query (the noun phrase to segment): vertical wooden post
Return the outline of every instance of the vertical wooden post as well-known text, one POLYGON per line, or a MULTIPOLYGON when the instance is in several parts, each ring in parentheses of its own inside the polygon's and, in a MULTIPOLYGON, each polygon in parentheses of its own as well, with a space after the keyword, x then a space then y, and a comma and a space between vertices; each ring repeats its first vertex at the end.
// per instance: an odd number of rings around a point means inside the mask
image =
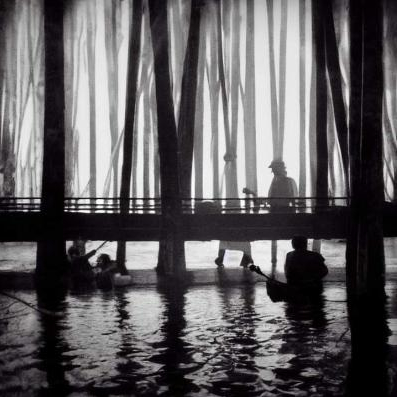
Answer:
POLYGON ((64 4, 63 0, 55 2, 51 0, 44 0, 44 37, 45 59, 45 102, 42 188, 41 211, 43 219, 44 235, 43 239, 38 241, 37 250, 36 278, 38 288, 55 286, 60 279, 65 261, 65 244, 63 236, 63 217, 65 174, 65 138, 64 115, 65 102, 64 87, 64 65, 63 26, 64 4))
POLYGON ((209 32, 209 38, 210 56, 207 65, 207 71, 209 91, 211 115, 211 151, 213 174, 213 198, 219 198, 220 194, 219 165, 219 130, 218 125, 220 84, 217 74, 218 66, 218 39, 217 26, 218 22, 217 13, 217 6, 214 2, 210 2, 206 8, 206 28, 209 32))
POLYGON ((182 210, 180 194, 179 175, 178 146, 176 125, 175 121, 170 79, 169 66, 168 41, 167 2, 162 0, 149 0, 150 25, 151 29, 154 58, 154 64, 156 95, 158 130, 158 142, 160 161, 162 223, 157 270, 159 274, 168 275, 177 277, 184 275, 185 269, 184 242, 182 236, 182 210))
POLYGON ((306 50, 306 36, 305 32, 306 28, 306 0, 299 0, 299 32, 300 46, 299 69, 299 95, 300 117, 299 152, 300 150, 299 163, 299 196, 306 197, 306 58, 305 54, 306 50))
MULTIPOLYGON (((204 29, 200 28, 199 51, 197 70, 197 84, 195 117, 193 154, 194 164, 194 177, 195 183, 194 194, 196 198, 203 197, 203 182, 204 174, 203 152, 204 136, 203 138, 204 131, 204 92, 205 76, 206 54, 206 39, 207 33, 205 27, 204 29)), ((205 24, 205 20, 201 16, 200 20, 201 26, 205 24)), ((201 12, 203 12, 202 8, 201 12)))
POLYGON ((284 138, 285 130, 285 118, 286 86, 287 68, 286 70, 287 50, 287 38, 288 16, 288 1, 281 1, 281 10, 280 33, 279 63, 279 68, 278 101, 279 99, 278 108, 278 115, 279 119, 278 124, 278 138, 276 159, 283 159, 284 138))
POLYGON ((274 38, 274 25, 273 4, 273 0, 266 0, 267 8, 268 39, 269 43, 269 62, 270 84, 271 109, 272 131, 273 153, 273 159, 277 159, 277 152, 279 131, 279 127, 278 123, 279 119, 278 114, 278 108, 277 93, 276 82, 275 61, 274 38))
MULTIPOLYGON (((96 2, 89 1, 85 1, 86 8, 87 28, 87 67, 89 71, 88 76, 89 108, 89 140, 90 144, 89 159, 89 193, 90 197, 97 197, 97 159, 96 150, 97 146, 96 139, 97 130, 96 125, 96 54, 95 46, 96 36, 96 2)), ((94 205, 95 200, 91 201, 94 205)))
MULTIPOLYGON (((197 86, 197 74, 199 53, 200 33, 201 7, 200 0, 192 0, 191 9, 190 24, 186 51, 183 68, 180 106, 178 128, 179 157, 180 163, 180 184, 181 194, 183 198, 191 197, 191 181, 193 157, 193 150, 194 138, 197 86)), ((200 135, 203 132, 199 131, 200 135)))
POLYGON ((382 143, 382 108, 383 86, 382 51, 382 1, 350 0, 351 97, 350 102, 349 147, 351 189, 351 219, 346 252, 347 263, 346 267, 349 317, 352 339, 352 365, 350 386, 354 385, 351 395, 386 395, 385 340, 388 331, 385 319, 384 263, 382 209, 384 198, 382 143), (360 390, 355 389, 359 384, 360 390))
MULTIPOLYGON (((316 180, 316 196, 324 198, 328 196, 328 156, 326 115, 327 117, 327 87, 325 65, 325 35, 323 23, 323 5, 321 1, 316 1, 312 3, 313 11, 313 25, 314 43, 316 66, 316 161, 317 165, 316 180)), ((322 204, 318 200, 316 204, 322 204)))
POLYGON ((342 77, 340 68, 339 57, 334 22, 332 7, 332 0, 327 0, 323 2, 324 12, 324 23, 326 47, 326 57, 327 67, 331 91, 331 97, 334 110, 336 129, 338 137, 346 180, 346 185, 348 188, 348 133, 346 111, 343 98, 342 83, 342 77))
MULTIPOLYGON (((135 113, 137 90, 137 84, 139 61, 141 35, 142 17, 142 0, 137 0, 133 2, 132 19, 132 26, 130 30, 129 52, 127 76, 127 89, 126 98, 125 121, 124 129, 125 129, 123 148, 123 157, 120 192, 120 212, 122 216, 121 222, 123 222, 125 216, 128 216, 129 211, 132 163, 132 158, 135 118, 135 113)), ((117 264, 119 271, 123 274, 128 274, 125 262, 126 252, 126 241, 119 241, 117 245, 117 264)))
POLYGON ((382 55, 382 6, 365 0, 351 0, 350 18, 351 32, 351 71, 350 136, 349 148, 350 154, 350 174, 352 189, 351 211, 352 215, 350 232, 347 249, 348 271, 347 275, 350 288, 350 296, 358 299, 366 295, 384 296, 384 264, 382 218, 382 209, 384 198, 382 143, 382 108, 383 86, 382 55))
POLYGON ((244 120, 244 131, 245 143, 244 147, 245 153, 245 168, 246 186, 256 192, 257 190, 257 158, 256 153, 257 149, 256 136, 256 117, 255 82, 255 1, 248 0, 246 4, 246 47, 245 88, 245 93, 243 98, 244 120))

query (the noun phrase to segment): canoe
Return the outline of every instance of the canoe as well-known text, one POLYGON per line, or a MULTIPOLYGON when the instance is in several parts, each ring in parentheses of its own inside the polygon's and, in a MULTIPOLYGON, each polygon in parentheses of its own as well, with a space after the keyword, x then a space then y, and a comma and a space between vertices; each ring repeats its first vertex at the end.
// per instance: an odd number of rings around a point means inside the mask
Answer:
POLYGON ((125 286, 132 285, 133 281, 131 276, 129 275, 122 275, 118 273, 116 274, 115 274, 113 279, 113 283, 115 287, 121 287, 125 286))
POLYGON ((275 280, 270 279, 266 281, 266 285, 267 293, 270 299, 274 302, 286 301, 287 302, 301 302, 314 301, 320 299, 323 290, 322 285, 298 286, 292 286, 282 282, 275 280))
POLYGON ((310 284, 302 285, 300 286, 288 284, 275 279, 265 274, 261 271, 260 267, 253 264, 252 263, 249 267, 250 270, 266 278, 266 285, 267 293, 270 298, 273 302, 285 301, 290 302, 306 302, 310 301, 313 302, 317 300, 321 299, 321 295, 323 290, 322 283, 310 284))

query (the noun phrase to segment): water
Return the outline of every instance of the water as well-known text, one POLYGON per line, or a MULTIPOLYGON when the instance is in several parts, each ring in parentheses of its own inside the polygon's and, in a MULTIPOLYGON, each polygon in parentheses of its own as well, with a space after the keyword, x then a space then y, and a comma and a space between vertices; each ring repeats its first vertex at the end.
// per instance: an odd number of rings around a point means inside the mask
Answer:
MULTIPOLYGON (((2 315, 0 322, 0 395, 5 396, 17 395, 74 396, 130 395, 143 396, 163 395, 168 396, 342 396, 350 354, 350 339, 348 329, 345 299, 345 289, 342 283, 326 284, 323 304, 316 307, 294 307, 285 303, 273 303, 268 299, 264 285, 220 288, 215 286, 189 288, 184 291, 136 288, 104 293, 99 291, 78 295, 69 295, 58 305, 49 308, 60 313, 59 317, 47 316, 5 296, 0 296, 0 308, 2 315)), ((13 292, 19 297, 33 304, 38 304, 35 292, 13 292)))

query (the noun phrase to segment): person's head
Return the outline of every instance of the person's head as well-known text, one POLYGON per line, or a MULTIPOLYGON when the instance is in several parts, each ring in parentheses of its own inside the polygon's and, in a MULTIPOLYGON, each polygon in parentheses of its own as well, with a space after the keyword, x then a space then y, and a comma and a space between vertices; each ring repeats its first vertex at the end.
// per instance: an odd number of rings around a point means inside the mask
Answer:
POLYGON ((269 166, 269 168, 271 168, 275 176, 280 176, 285 175, 287 174, 286 169, 286 167, 284 161, 280 160, 273 160, 269 166))
POLYGON ((76 246, 73 245, 69 247, 68 252, 69 257, 72 258, 78 257, 80 255, 80 251, 79 250, 76 246))
POLYGON ((104 253, 100 255, 99 255, 97 259, 97 265, 100 267, 106 267, 111 261, 110 256, 108 254, 104 253))
POLYGON ((291 242, 294 249, 301 249, 306 250, 308 242, 306 237, 304 236, 298 236, 298 235, 293 237, 291 242))

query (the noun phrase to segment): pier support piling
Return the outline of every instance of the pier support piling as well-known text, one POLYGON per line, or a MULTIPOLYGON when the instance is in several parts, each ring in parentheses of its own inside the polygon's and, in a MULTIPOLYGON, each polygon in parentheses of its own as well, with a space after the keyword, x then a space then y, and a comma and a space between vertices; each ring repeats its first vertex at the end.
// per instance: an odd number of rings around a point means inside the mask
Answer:
POLYGON ((63 235, 63 224, 65 173, 65 134, 64 119, 65 103, 64 80, 64 63, 63 28, 64 6, 63 0, 55 2, 51 0, 44 0, 44 40, 45 62, 45 98, 44 131, 43 165, 42 186, 41 211, 43 223, 47 229, 37 244, 37 252, 36 279, 38 288, 57 288, 62 279, 65 267, 66 256, 65 249, 65 243, 63 235))

